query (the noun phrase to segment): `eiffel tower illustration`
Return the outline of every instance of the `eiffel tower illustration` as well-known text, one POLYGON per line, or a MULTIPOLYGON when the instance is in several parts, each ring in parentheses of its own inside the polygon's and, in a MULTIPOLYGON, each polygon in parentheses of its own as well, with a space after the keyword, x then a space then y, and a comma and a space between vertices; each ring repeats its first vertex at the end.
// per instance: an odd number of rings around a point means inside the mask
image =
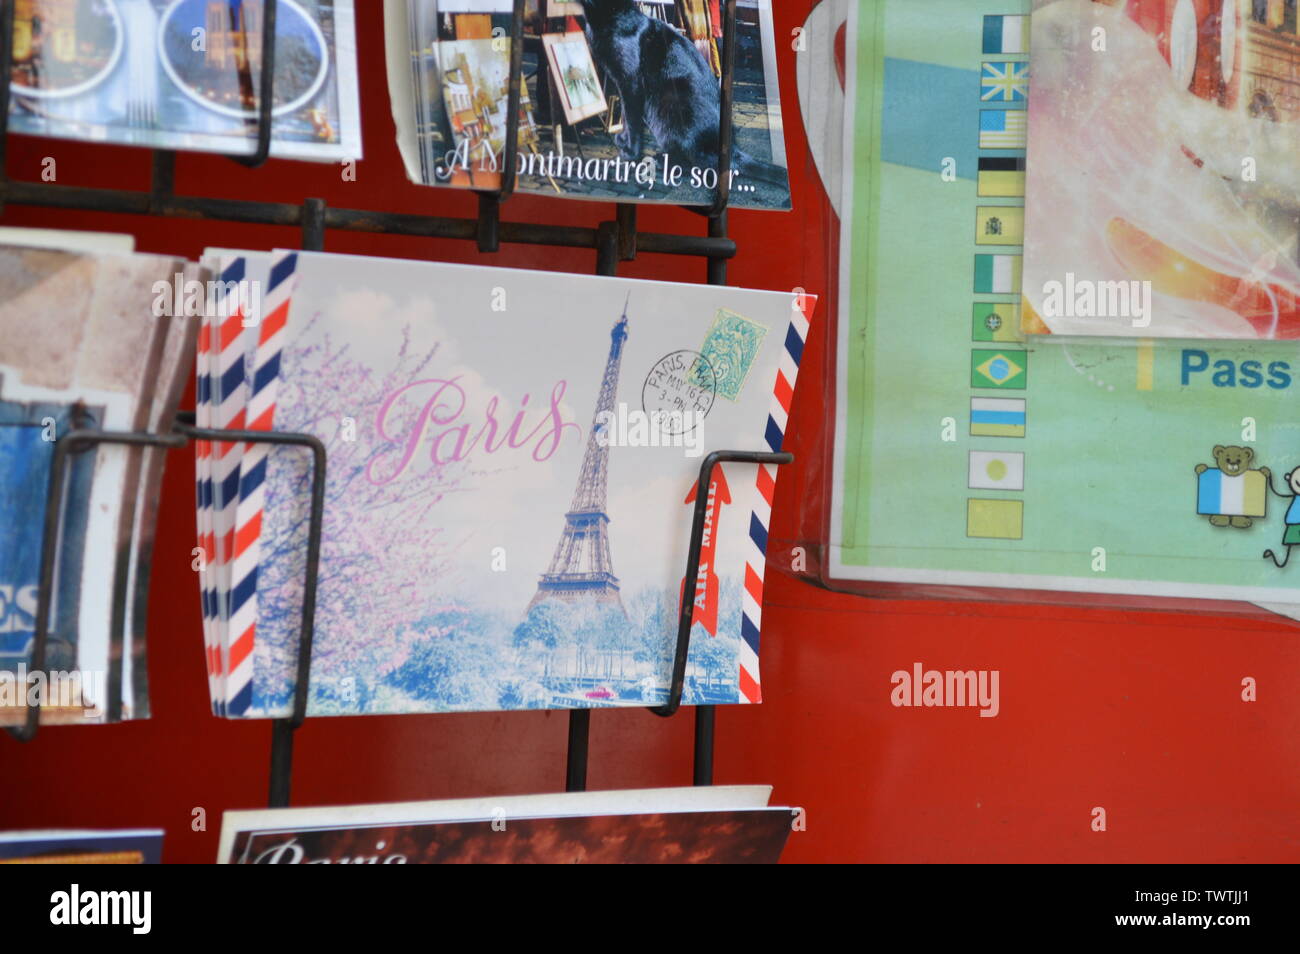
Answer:
POLYGON ((608 534, 609 517, 606 512, 609 447, 601 445, 598 436, 603 427, 602 415, 613 412, 628 321, 626 301, 623 314, 611 331, 611 345, 582 465, 563 531, 547 570, 542 576, 528 610, 549 599, 610 604, 624 611, 617 578, 613 573, 608 534))

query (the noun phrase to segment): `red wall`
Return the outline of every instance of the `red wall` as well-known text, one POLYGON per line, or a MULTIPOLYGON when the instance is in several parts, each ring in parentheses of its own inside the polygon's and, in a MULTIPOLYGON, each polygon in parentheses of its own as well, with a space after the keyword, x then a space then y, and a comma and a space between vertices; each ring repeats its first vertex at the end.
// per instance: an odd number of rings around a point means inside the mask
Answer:
MULTIPOLYGON (((792 861, 1300 861, 1300 701, 1300 647, 1291 622, 953 603, 875 601, 828 592, 771 572, 763 626, 764 705, 719 710, 717 783, 773 782, 775 801, 806 808, 807 830, 793 835, 785 857, 792 861), (972 709, 891 707, 891 673, 919 661, 932 668, 1001 670, 1001 714, 980 719, 972 709), (1244 676, 1258 680, 1259 701, 1239 700, 1244 676), (1096 805, 1107 810, 1107 832, 1089 829, 1096 805)), ((120 726, 44 729, 30 746, 0 737, 0 826, 162 826, 167 861, 212 860, 222 811, 265 804, 269 725, 220 722, 208 713, 195 576, 192 572, 192 456, 177 451, 166 473, 150 610, 150 668, 155 718, 120 726), (195 808, 206 810, 207 831, 190 828, 195 808)), ((307 805, 553 791, 563 787, 567 716, 563 712, 315 719, 298 733, 293 804, 307 805)), ((178 160, 178 192, 296 202, 313 195, 345 207, 471 216, 472 197, 409 186, 397 160, 384 81, 379 4, 366 0, 359 15, 366 155, 354 183, 341 183, 338 167, 276 162, 252 172, 221 159, 184 155, 178 160)), ((827 265, 821 237, 833 232, 806 149, 798 112, 789 37, 808 4, 781 0, 776 18, 796 213, 735 212, 730 223, 741 250, 728 276, 733 285, 826 291, 827 265)), ((640 710, 594 713, 589 787, 609 789, 690 783, 691 713, 666 721, 640 710)), ((3 223, 135 231, 140 250, 198 255, 205 245, 263 248, 298 244, 294 230, 9 207, 3 223)), ((147 153, 14 137, 7 167, 12 178, 37 180, 44 156, 56 158, 59 183, 147 188, 147 153)), ((822 400, 825 324, 814 324, 789 433, 800 460, 778 485, 773 539, 795 539, 794 506, 820 474, 807 465, 826 414, 822 400)), ((592 271, 595 253, 509 245, 497 257, 481 258, 470 244, 336 233, 326 239, 333 251, 580 271, 592 271)), ((593 225, 613 215, 612 206, 515 197, 505 206, 507 219, 593 225)), ((702 282, 702 262, 647 255, 620 268, 628 276, 702 282)), ((641 209, 642 229, 702 233, 704 220, 678 209, 641 209)))

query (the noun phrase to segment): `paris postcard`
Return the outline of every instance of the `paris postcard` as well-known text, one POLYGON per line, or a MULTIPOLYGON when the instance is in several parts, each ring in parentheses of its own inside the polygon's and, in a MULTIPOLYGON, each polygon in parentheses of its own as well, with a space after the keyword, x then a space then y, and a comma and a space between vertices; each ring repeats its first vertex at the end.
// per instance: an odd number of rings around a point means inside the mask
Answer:
MULTIPOLYGON (((703 491, 695 488, 704 456, 715 450, 779 451, 814 300, 804 295, 314 253, 276 252, 255 351, 245 362, 249 426, 315 435, 327 448, 322 541, 309 686, 311 715, 658 705, 668 698, 696 493, 707 495, 684 699, 687 704, 760 702, 759 641, 767 532, 778 466, 728 463, 717 466, 703 491)), ((241 453, 228 610, 222 622, 227 668, 217 709, 230 716, 277 717, 288 712, 295 689, 312 483, 311 457, 297 449, 247 445, 241 453)))
MULTIPOLYGON (((715 201, 720 179, 729 182, 729 205, 739 208, 790 210, 791 197, 776 60, 777 35, 772 0, 755 0, 738 5, 731 86, 733 143, 725 172, 720 157, 725 53, 723 9, 715 0, 618 0, 560 3, 547 0, 544 18, 535 1, 525 20, 517 122, 517 189, 522 192, 586 200, 707 205, 715 201)), ((385 38, 389 93, 398 144, 409 179, 422 185, 496 190, 501 184, 508 134, 513 0, 384 0, 385 38)))
POLYGON ((218 864, 750 864, 777 863, 800 809, 768 805, 771 786, 751 785, 580 792, 399 803, 225 812, 222 819, 218 864))

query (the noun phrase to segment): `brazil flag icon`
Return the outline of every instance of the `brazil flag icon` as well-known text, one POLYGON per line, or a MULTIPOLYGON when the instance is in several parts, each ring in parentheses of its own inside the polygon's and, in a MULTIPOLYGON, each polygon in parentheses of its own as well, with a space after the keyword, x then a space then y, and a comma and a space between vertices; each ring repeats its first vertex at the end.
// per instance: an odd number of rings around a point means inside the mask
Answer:
POLYGON ((971 360, 971 386, 975 388, 989 388, 1005 390, 1022 390, 1026 389, 1028 354, 1023 351, 1005 350, 973 349, 971 360))

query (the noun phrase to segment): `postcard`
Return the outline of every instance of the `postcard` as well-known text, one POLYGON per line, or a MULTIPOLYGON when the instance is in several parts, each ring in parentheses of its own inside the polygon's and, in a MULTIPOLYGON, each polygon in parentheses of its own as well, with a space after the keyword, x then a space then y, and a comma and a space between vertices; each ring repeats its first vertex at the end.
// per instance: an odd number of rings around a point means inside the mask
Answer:
MULTIPOLYGON (((255 152, 263 43, 262 0, 20 0, 16 3, 9 130, 36 135, 179 150, 198 150, 241 155, 255 152)), ((271 156, 329 161, 361 158, 361 142, 352 0, 281 0, 277 3, 271 156)))
MULTIPOLYGON (((780 293, 281 251, 270 267, 255 357, 247 366, 245 418, 251 428, 314 434, 327 446, 328 464, 309 712, 327 714, 652 705, 666 700, 698 468, 710 449, 779 449, 813 299, 780 293)), ((295 679, 311 478, 306 450, 248 443, 239 453, 239 492, 227 569, 228 616, 217 614, 226 688, 216 707, 233 716, 275 716, 288 712, 295 679)), ((707 543, 685 696, 687 703, 757 702, 763 559, 776 467, 724 463, 710 482, 707 543)))
POLYGON ((733 786, 576 793, 329 808, 230 812, 224 813, 218 863, 229 864, 512 864, 693 863, 776 864, 799 813, 797 809, 767 806, 770 786, 733 786))
MULTIPOLYGON (((126 591, 121 676, 122 719, 148 718, 150 714, 146 660, 147 608, 162 477, 169 451, 166 447, 144 447, 139 452, 142 457, 132 536, 134 543, 126 591)), ((156 379, 152 390, 148 428, 153 434, 171 431, 187 379, 187 370, 194 359, 199 321, 194 315, 172 315, 168 322, 156 379)), ((180 270, 183 283, 205 285, 210 275, 196 263, 185 263, 180 270)))
MULTIPOLYGON (((154 310, 156 284, 181 270, 179 261, 158 256, 77 254, 41 248, 6 247, 0 255, 0 440, 4 534, 0 546, 2 625, 0 629, 0 720, 22 720, 33 641, 46 498, 55 443, 72 429, 144 430, 156 424, 163 411, 155 400, 156 389, 175 395, 174 378, 187 360, 186 325, 154 310)), ((42 716, 45 721, 104 721, 147 710, 147 702, 137 696, 135 676, 127 673, 143 634, 143 620, 130 616, 148 576, 139 572, 139 536, 153 518, 136 510, 158 466, 136 449, 104 444, 76 457, 70 468, 62 518, 45 674, 38 678, 48 690, 42 716)))
POLYGON ((1300 30, 1294 1, 1212 2, 1133 0, 1125 4, 1069 0, 1033 0, 1033 95, 1028 98, 1028 156, 1022 174, 1027 180, 1022 324, 1034 334, 1186 338, 1300 339, 1300 180, 1294 156, 1300 153, 1300 104, 1294 85, 1300 66, 1300 30))
MULTIPOLYGON (((718 186, 722 23, 716 2, 671 3, 622 1, 608 4, 548 3, 545 17, 538 8, 525 21, 526 34, 542 41, 524 49, 517 164, 517 190, 589 199, 698 205, 711 203, 718 186)), ((410 179, 423 184, 492 189, 499 187, 508 115, 511 0, 385 0, 389 87, 399 146, 410 179)), ((770 0, 758 0, 740 10, 735 65, 730 204, 739 208, 790 209, 790 196, 775 60, 775 40, 770 0)))
POLYGON ((161 862, 161 849, 164 832, 160 829, 138 830, 44 830, 0 832, 0 864, 157 864, 161 862))
MULTIPOLYGON (((263 326, 263 296, 269 277, 272 253, 206 248, 201 260, 215 280, 214 294, 204 316, 197 370, 198 417, 199 426, 240 431, 254 425, 247 417, 251 369, 263 326)), ((201 585, 203 592, 205 638, 214 701, 225 696, 220 687, 230 666, 229 644, 225 638, 230 619, 231 581, 235 551, 234 531, 241 468, 247 443, 196 441, 196 476, 200 514, 201 585)))

